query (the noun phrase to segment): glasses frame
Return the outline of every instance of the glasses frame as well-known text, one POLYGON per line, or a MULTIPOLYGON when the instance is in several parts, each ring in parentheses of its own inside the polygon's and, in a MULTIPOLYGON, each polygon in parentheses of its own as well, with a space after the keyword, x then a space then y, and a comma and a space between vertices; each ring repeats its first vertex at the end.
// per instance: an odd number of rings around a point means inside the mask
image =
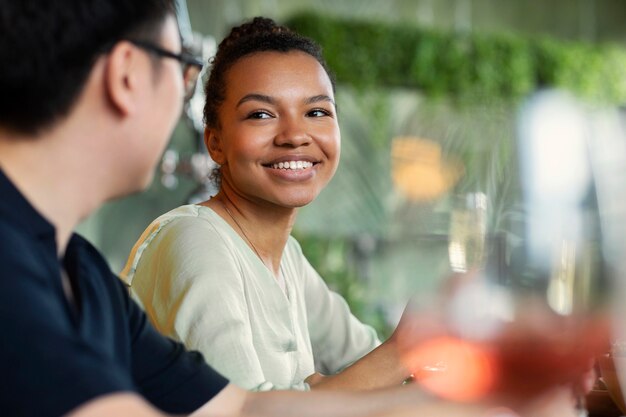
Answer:
POLYGON ((138 47, 154 54, 160 57, 175 59, 180 63, 183 75, 185 91, 184 101, 189 100, 194 94, 198 78, 204 66, 204 62, 197 57, 184 51, 178 54, 167 50, 151 42, 147 41, 132 39, 127 39, 127 41, 138 47))

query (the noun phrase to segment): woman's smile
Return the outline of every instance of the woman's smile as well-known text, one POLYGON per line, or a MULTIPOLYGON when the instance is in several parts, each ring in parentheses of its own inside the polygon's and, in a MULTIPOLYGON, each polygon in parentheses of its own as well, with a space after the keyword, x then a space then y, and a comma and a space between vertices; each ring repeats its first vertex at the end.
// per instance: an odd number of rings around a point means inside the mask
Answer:
POLYGON ((315 174, 315 168, 320 162, 318 159, 307 156, 285 156, 271 160, 271 162, 263 164, 264 167, 268 169, 270 174, 287 181, 306 181, 311 179, 315 174))
POLYGON ((280 180, 296 183, 299 182, 305 182, 314 179, 316 172, 316 164, 309 161, 296 160, 274 163, 265 167, 270 175, 280 180))
POLYGON ((281 162, 272 164, 270 167, 274 169, 280 169, 297 171, 308 169, 313 167, 313 163, 306 161, 299 160, 295 161, 291 160, 293 161, 281 162))

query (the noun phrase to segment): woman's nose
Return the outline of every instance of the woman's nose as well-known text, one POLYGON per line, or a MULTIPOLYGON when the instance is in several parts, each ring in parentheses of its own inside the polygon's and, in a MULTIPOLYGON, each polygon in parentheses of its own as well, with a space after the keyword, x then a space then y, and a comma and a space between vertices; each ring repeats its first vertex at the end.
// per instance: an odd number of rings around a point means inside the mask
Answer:
POLYGON ((297 147, 306 145, 311 141, 311 137, 303 125, 304 124, 294 120, 284 120, 280 125, 280 129, 275 138, 275 144, 279 146, 290 146, 297 147))

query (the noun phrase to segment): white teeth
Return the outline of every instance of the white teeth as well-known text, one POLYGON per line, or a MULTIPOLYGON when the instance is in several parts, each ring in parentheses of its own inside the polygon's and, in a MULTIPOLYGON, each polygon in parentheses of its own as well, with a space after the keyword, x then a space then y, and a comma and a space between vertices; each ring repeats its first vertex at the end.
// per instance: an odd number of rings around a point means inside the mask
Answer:
POLYGON ((284 162, 281 162, 273 164, 272 163, 272 168, 277 169, 282 169, 299 170, 311 168, 313 165, 313 163, 308 161, 288 161, 284 162))

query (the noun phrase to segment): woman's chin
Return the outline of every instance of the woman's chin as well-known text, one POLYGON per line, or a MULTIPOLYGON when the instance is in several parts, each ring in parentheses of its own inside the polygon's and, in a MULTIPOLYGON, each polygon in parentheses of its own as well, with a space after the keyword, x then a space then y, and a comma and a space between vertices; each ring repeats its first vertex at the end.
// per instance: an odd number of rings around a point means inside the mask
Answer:
POLYGON ((313 202, 318 197, 319 193, 319 189, 283 189, 281 193, 277 193, 273 194, 273 198, 269 198, 276 204, 288 208, 298 208, 303 207, 313 202))
POLYGON ((289 208, 297 209, 305 206, 309 204, 315 200, 315 197, 307 196, 294 196, 294 197, 280 201, 279 204, 284 207, 289 208))

